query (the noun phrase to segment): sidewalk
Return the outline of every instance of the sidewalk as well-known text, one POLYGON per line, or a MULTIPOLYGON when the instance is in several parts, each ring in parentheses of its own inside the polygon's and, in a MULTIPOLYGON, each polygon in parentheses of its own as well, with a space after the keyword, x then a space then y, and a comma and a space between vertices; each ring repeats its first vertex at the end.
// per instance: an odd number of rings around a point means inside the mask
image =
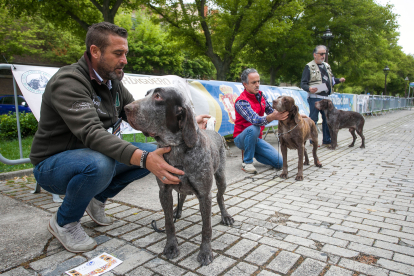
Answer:
MULTIPOLYGON (((42 190, 41 194, 31 194, 35 183, 32 176, 0 182, 0 274, 5 275, 62 275, 66 271, 88 261, 103 252, 112 254, 124 262, 104 276, 121 275, 258 275, 262 276, 281 275, 331 276, 336 275, 414 275, 414 111, 403 110, 376 117, 367 117, 364 132, 366 140, 366 149, 360 149, 361 139, 357 139, 355 147, 348 149, 352 137, 346 128, 340 131, 337 150, 332 151, 323 146, 318 149, 318 156, 324 167, 304 166, 304 181, 295 181, 297 170, 297 151, 288 150, 289 168, 289 179, 281 179, 277 177, 281 172, 256 163, 259 174, 252 176, 241 171, 241 152, 230 143, 232 156, 228 157, 226 171, 228 185, 225 196, 225 202, 229 212, 236 221, 233 228, 219 224, 220 214, 213 189, 213 228, 212 247, 216 259, 208 266, 202 268, 196 260, 201 239, 201 218, 198 211, 198 199, 189 196, 184 205, 183 217, 175 223, 181 254, 175 259, 168 260, 161 254, 166 240, 165 233, 155 233, 149 224, 156 219, 158 227, 163 227, 164 220, 158 198, 158 187, 152 175, 131 184, 107 204, 107 213, 118 219, 112 226, 99 227, 87 215, 82 218, 82 223, 88 234, 96 239, 98 246, 95 250, 82 254, 74 254, 65 250, 47 230, 47 222, 61 204, 52 202, 52 195, 42 190)), ((265 139, 277 148, 277 142, 272 133, 265 139)), ((312 150, 308 144, 308 154, 312 150)))

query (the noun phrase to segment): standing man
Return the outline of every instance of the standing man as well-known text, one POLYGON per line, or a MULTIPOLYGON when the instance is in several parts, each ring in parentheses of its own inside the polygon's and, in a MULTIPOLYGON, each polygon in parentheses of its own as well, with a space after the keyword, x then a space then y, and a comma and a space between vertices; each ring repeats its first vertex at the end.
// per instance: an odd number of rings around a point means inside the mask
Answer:
POLYGON ((319 113, 320 112, 322 116, 322 123, 323 139, 322 144, 331 144, 331 139, 326 119, 325 113, 315 108, 315 103, 323 99, 327 99, 330 94, 335 83, 344 82, 346 78, 335 78, 328 63, 324 62, 327 52, 327 48, 323 45, 317 45, 313 52, 314 59, 306 65, 303 71, 301 82, 301 88, 309 93, 308 96, 308 101, 310 109, 310 113, 309 117, 317 124, 319 113), (316 93, 318 89, 314 86, 322 83, 326 84, 328 90, 316 93))
MULTIPOLYGON (((62 244, 67 250, 75 253, 89 251, 97 245, 95 240, 89 237, 82 228, 80 221, 85 211, 97 224, 105 226, 112 224, 112 218, 105 216, 105 202, 116 195, 130 183, 147 175, 151 172, 165 184, 178 184, 180 179, 172 174, 184 175, 184 172, 167 164, 163 158, 163 154, 169 152, 170 148, 156 148, 154 144, 130 143, 119 138, 119 124, 122 119, 127 120, 123 107, 135 100, 121 82, 124 74, 123 69, 127 62, 126 56, 128 52, 127 30, 107 22, 101 22, 90 27, 86 36, 86 51, 77 63, 61 68, 49 81, 42 97, 41 116, 31 149, 30 159, 34 166, 34 175, 39 185, 48 192, 65 195, 62 205, 49 221, 48 229, 62 244)), ((197 116, 197 122, 204 124, 204 115, 197 116)))
POLYGON ((255 174, 257 171, 253 164, 253 156, 259 162, 277 168, 281 168, 283 164, 283 158, 272 145, 261 139, 264 127, 274 120, 285 120, 288 116, 288 112, 279 113, 271 107, 263 93, 259 90, 260 82, 260 77, 256 70, 250 68, 243 71, 241 78, 242 83, 245 89, 236 100, 235 105, 236 117, 233 136, 235 145, 240 149, 244 151, 242 170, 248 173, 255 174), (264 113, 268 114, 266 117, 264 113))

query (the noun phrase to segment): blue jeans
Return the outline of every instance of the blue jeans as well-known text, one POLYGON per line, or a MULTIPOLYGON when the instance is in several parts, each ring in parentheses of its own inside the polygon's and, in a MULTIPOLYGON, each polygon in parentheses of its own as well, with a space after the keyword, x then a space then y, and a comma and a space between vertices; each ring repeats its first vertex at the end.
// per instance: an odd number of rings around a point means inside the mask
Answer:
MULTIPOLYGON (((138 166, 129 166, 119 162, 103 154, 88 148, 83 149, 69 150, 54 155, 37 164, 34 169, 34 175, 39 185, 48 192, 56 194, 65 195, 62 205, 58 208, 57 217, 58 225, 62 226, 72 222, 79 221, 83 215, 90 201, 93 197, 102 202, 116 195, 130 183, 149 174, 149 171, 138 166)), ((151 152, 156 149, 156 145, 144 143, 131 143, 139 148, 146 151, 151 152)))
POLYGON ((310 114, 309 116, 317 125, 319 113, 321 113, 322 117, 322 128, 323 138, 322 143, 325 144, 330 144, 331 142, 331 138, 327 121, 324 111, 316 109, 315 107, 315 103, 322 100, 321 98, 307 98, 308 101, 310 109, 310 114))
POLYGON ((260 134, 260 126, 251 125, 241 132, 234 140, 235 145, 240 149, 244 151, 244 155, 243 162, 247 164, 253 163, 253 157, 259 162, 273 167, 279 169, 283 166, 283 158, 279 152, 272 146, 268 143, 262 139, 258 138, 260 134))

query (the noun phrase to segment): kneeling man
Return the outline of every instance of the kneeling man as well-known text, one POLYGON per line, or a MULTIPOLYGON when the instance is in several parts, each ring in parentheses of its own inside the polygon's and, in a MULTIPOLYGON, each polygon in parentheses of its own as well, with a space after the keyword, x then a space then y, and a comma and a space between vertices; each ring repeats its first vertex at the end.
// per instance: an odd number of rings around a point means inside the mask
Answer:
POLYGON ((273 109, 271 105, 267 102, 264 94, 259 90, 260 82, 260 77, 255 69, 249 68, 242 72, 241 79, 242 83, 245 89, 236 100, 235 106, 236 114, 236 118, 233 136, 235 145, 240 149, 244 150, 244 154, 242 166, 242 170, 248 173, 256 174, 257 171, 253 164, 253 157, 259 162, 280 169, 284 163, 281 155, 275 148, 265 141, 261 139, 264 127, 274 120, 285 120, 288 116, 288 112, 279 113, 273 109))

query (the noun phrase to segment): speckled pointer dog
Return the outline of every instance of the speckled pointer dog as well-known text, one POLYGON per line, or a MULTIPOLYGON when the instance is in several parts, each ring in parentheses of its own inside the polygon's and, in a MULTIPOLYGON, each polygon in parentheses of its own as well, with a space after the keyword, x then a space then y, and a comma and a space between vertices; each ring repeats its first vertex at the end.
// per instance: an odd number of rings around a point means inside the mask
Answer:
POLYGON ((363 134, 363 129, 365 121, 363 116, 357 112, 351 111, 345 111, 336 109, 331 100, 325 99, 315 103, 315 108, 324 111, 327 119, 327 123, 329 127, 330 135, 332 139, 332 144, 327 148, 334 149, 337 147, 337 136, 339 129, 348 128, 353 138, 353 140, 349 147, 353 147, 357 138, 355 130, 361 138, 362 142, 360 148, 365 148, 365 138, 363 134))
MULTIPOLYGON (((211 239, 212 235, 211 218, 212 209, 211 192, 214 176, 218 190, 217 200, 221 213, 223 225, 232 225, 234 220, 228 213, 225 207, 223 196, 226 188, 225 171, 225 150, 223 140, 217 132, 210 130, 199 130, 193 111, 189 103, 177 89, 170 87, 149 90, 145 98, 133 102, 125 107, 129 124, 134 128, 141 131, 144 135, 154 137, 160 147, 171 146, 171 151, 164 155, 165 160, 171 165, 185 172, 184 176, 178 176, 182 182, 177 185, 164 184, 157 178, 158 185, 160 189, 159 194, 160 201, 165 215, 165 227, 167 239, 163 254, 170 260, 180 255, 173 220, 173 203, 172 190, 179 192, 181 196, 180 202, 184 203, 185 195, 195 194, 199 200, 201 214, 203 223, 202 230, 202 240, 200 250, 197 259, 202 265, 207 265, 212 262, 213 258, 211 247, 211 239)), ((181 210, 175 211, 181 216, 181 210)))

